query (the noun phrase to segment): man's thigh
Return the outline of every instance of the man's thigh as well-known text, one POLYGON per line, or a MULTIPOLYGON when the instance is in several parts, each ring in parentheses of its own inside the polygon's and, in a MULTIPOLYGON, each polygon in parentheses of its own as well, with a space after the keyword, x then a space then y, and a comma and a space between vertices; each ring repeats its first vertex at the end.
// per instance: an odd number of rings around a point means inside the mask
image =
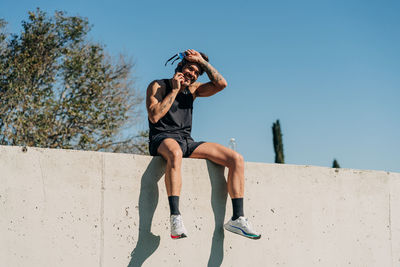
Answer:
POLYGON ((219 144, 215 143, 205 142, 197 147, 190 156, 190 158, 207 159, 224 166, 228 166, 230 165, 230 161, 236 157, 237 153, 233 150, 219 144))

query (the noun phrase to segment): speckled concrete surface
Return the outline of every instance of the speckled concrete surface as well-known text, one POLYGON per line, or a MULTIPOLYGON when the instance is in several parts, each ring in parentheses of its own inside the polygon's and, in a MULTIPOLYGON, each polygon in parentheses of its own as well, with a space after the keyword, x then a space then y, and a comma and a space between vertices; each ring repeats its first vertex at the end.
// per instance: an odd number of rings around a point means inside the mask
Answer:
POLYGON ((169 236, 169 212, 164 183, 165 162, 161 158, 136 155, 30 148, 24 153, 20 147, 0 147, 0 267, 19 266, 41 267, 46 266, 293 266, 400 266, 400 173, 324 168, 320 167, 253 163, 246 163, 246 181, 245 212, 256 229, 262 233, 261 240, 251 240, 222 230, 222 225, 231 215, 231 203, 225 188, 224 168, 206 160, 184 159, 182 164, 183 182, 180 208, 188 233, 188 238, 172 241, 169 236))

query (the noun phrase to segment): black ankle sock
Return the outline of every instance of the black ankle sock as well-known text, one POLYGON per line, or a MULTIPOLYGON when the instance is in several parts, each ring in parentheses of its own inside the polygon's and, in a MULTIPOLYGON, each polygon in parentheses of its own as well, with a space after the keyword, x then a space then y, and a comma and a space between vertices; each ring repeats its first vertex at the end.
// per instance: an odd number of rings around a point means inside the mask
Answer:
POLYGON ((179 196, 169 196, 168 198, 170 210, 170 214, 173 215, 180 215, 179 206, 179 196))
POLYGON ((232 220, 235 220, 241 216, 244 216, 243 207, 243 198, 234 198, 232 199, 233 213, 232 220))

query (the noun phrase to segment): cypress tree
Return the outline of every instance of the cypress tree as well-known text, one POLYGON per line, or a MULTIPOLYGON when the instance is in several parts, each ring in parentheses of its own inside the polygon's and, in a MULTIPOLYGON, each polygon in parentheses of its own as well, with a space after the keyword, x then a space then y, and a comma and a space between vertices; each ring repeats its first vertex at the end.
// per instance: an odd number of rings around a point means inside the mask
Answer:
POLYGON ((284 155, 283 148, 282 135, 280 125, 280 123, 278 119, 275 123, 274 122, 272 128, 273 136, 273 140, 275 155, 275 163, 279 163, 284 164, 284 155))
POLYGON ((334 159, 333 163, 332 168, 340 168, 340 166, 336 159, 334 159))

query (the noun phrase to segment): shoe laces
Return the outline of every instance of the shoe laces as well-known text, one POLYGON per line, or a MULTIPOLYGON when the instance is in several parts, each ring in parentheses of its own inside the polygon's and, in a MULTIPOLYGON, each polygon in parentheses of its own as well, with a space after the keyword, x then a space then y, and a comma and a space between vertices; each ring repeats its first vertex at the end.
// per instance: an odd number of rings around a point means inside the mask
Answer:
POLYGON ((242 222, 243 220, 243 225, 248 228, 252 228, 251 227, 250 223, 249 223, 247 218, 245 217, 243 217, 242 222))

